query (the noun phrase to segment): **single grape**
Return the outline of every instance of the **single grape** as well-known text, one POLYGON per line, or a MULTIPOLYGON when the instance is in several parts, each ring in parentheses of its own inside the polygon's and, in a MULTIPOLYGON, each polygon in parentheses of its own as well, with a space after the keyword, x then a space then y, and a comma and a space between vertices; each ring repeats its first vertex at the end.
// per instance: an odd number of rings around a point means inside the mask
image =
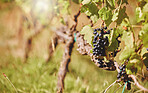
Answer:
POLYGON ((130 90, 131 88, 131 83, 129 81, 127 84, 127 89, 130 90))
POLYGON ((97 31, 100 31, 100 28, 97 28, 97 31))
POLYGON ((104 29, 106 30, 107 28, 105 25, 104 29))
POLYGON ((94 32, 93 33, 93 34, 97 34, 97 31, 96 31, 94 32))
POLYGON ((121 78, 120 74, 118 74, 117 77, 117 79, 121 78))
POLYGON ((94 43, 96 43, 95 39, 93 42, 94 43))
POLYGON ((109 31, 108 29, 107 34, 110 34, 110 30, 109 31))
POLYGON ((104 35, 100 33, 99 36, 99 38, 102 38, 103 36, 104 35))
POLYGON ((119 69, 122 70, 124 68, 121 66, 119 66, 119 69))
POLYGON ((95 33, 97 30, 98 29, 94 29, 95 33))

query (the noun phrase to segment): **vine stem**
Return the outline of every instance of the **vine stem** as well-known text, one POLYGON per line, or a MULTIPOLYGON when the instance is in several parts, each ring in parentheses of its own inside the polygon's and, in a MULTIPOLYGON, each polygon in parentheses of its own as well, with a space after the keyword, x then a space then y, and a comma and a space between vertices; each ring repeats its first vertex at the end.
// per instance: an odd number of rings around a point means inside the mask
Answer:
POLYGON ((133 75, 129 75, 129 78, 130 76, 133 80, 136 86, 145 92, 148 92, 148 89, 145 88, 141 85, 139 83, 136 78, 137 77, 133 75))
POLYGON ((63 93, 64 85, 64 81, 66 74, 68 71, 68 66, 71 60, 71 56, 73 47, 75 42, 74 39, 74 32, 76 32, 76 28, 78 23, 77 21, 80 14, 81 14, 80 9, 79 9, 78 13, 75 15, 74 16, 75 25, 74 23, 71 28, 70 27, 70 31, 68 28, 68 24, 67 22, 66 29, 64 30, 67 30, 62 32, 66 32, 66 36, 67 35, 69 39, 65 38, 64 38, 66 42, 65 51, 64 53, 62 62, 61 62, 58 74, 57 89, 57 93, 63 93))
POLYGON ((103 93, 106 93, 109 88, 114 85, 117 81, 115 81, 108 87, 107 87, 103 93))

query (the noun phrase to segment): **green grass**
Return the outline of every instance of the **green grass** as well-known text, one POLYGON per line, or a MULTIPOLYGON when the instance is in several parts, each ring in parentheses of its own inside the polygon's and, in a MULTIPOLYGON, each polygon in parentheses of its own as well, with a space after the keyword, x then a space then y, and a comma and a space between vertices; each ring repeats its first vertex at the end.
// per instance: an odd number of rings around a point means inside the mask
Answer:
MULTIPOLYGON (((28 63, 22 63, 20 59, 15 58, 11 57, 7 57, 7 61, 5 60, 6 61, 0 63, 0 87, 1 93, 15 93, 15 91, 11 85, 2 74, 3 72, 7 75, 18 91, 20 93, 56 93, 57 76, 59 67, 60 65, 60 61, 62 60, 62 56, 63 52, 60 47, 58 47, 53 56, 53 57, 50 62, 46 63, 44 59, 42 58, 37 57, 33 57, 29 58, 28 63)), ((100 69, 93 64, 88 56, 83 56, 78 53, 74 47, 74 51, 72 55, 72 60, 69 65, 69 71, 66 76, 65 81, 65 88, 64 93, 102 93, 102 91, 106 89, 111 83, 115 81, 117 73, 116 71, 107 71, 100 69)), ((108 90, 108 93, 113 93, 116 88, 120 85, 116 84, 108 90)), ((125 93, 135 93, 131 91, 135 91, 135 87, 130 91, 125 90, 125 93)), ((123 86, 122 88, 116 93, 121 93, 123 86)))

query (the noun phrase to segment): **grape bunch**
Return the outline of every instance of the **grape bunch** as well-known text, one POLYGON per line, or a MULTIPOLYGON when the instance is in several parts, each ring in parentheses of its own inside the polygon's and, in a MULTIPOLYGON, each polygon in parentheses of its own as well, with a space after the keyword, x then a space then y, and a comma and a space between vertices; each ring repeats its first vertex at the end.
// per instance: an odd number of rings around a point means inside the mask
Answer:
POLYGON ((107 35, 105 38, 104 35, 105 34, 110 34, 110 30, 107 30, 107 27, 102 27, 104 28, 100 28, 94 29, 94 30, 93 34, 95 35, 93 41, 93 47, 94 45, 93 51, 93 55, 98 56, 106 56, 105 49, 107 46, 108 48, 109 43, 107 35))
POLYGON ((130 90, 131 88, 131 83, 129 83, 133 80, 129 77, 128 76, 126 73, 126 65, 124 64, 120 66, 119 67, 120 70, 117 76, 117 78, 120 82, 120 80, 124 82, 127 82, 127 89, 130 90))
POLYGON ((110 67, 114 65, 114 61, 113 63, 110 59, 109 62, 105 62, 102 60, 104 60, 102 57, 102 59, 98 57, 102 56, 106 56, 106 51, 105 51, 109 44, 108 37, 103 35, 108 34, 110 34, 110 30, 114 30, 112 29, 108 30, 106 26, 105 27, 94 29, 93 35, 94 34, 95 35, 93 39, 93 48, 94 46, 93 51, 93 55, 96 56, 97 61, 98 59, 98 64, 100 64, 99 67, 101 68, 106 67, 110 67))

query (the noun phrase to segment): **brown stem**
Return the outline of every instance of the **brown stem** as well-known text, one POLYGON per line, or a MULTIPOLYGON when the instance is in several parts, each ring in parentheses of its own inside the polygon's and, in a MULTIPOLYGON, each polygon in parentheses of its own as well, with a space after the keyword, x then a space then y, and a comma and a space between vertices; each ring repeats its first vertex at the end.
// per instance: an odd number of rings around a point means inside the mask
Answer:
MULTIPOLYGON (((63 93, 64 85, 64 81, 66 74, 68 70, 68 66, 70 62, 71 58, 72 49, 74 45, 75 41, 74 43, 74 35, 73 35, 76 30, 77 24, 78 23, 77 20, 80 14, 80 9, 76 15, 74 15, 74 19, 75 23, 70 29, 70 30, 67 29, 66 33, 68 36, 69 37, 67 41, 66 38, 64 38, 66 42, 65 51, 63 57, 63 61, 61 62, 58 74, 57 89, 57 93, 63 93)), ((63 31, 61 32, 66 32, 64 31, 63 31)))
POLYGON ((139 89, 145 91, 143 92, 148 92, 148 89, 143 87, 144 86, 140 85, 136 78, 137 77, 133 75, 129 75, 129 77, 131 77, 135 84, 139 89))
POLYGON ((63 56, 63 61, 61 63, 58 74, 57 90, 57 93, 63 93, 64 85, 64 79, 68 70, 68 65, 71 59, 72 48, 73 48, 74 43, 74 39, 71 37, 66 43, 65 52, 63 56))

